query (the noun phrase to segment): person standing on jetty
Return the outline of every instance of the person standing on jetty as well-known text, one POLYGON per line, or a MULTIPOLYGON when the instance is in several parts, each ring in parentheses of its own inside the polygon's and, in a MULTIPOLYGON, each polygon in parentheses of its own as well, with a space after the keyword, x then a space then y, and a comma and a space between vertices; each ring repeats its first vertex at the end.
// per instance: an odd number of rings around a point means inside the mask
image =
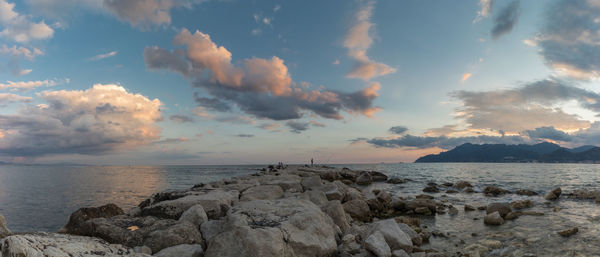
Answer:
POLYGON ((314 161, 312 157, 311 159, 311 166, 315 165, 314 164, 314 161))

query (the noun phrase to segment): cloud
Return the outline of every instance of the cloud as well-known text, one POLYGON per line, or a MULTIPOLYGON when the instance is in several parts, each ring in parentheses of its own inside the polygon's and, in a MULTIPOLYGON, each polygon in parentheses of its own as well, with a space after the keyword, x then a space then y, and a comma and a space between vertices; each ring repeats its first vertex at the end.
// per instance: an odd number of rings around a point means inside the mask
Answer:
POLYGON ((299 134, 300 133, 309 129, 310 122, 302 122, 292 121, 288 121, 287 123, 286 121, 286 126, 289 128, 291 132, 299 134))
POLYGON ((96 61, 111 57, 116 56, 118 52, 116 51, 112 51, 107 53, 97 55, 92 57, 87 60, 91 61, 96 61))
POLYGON ((278 129, 282 126, 280 124, 274 123, 264 123, 256 127, 266 130, 268 130, 273 131, 278 129))
POLYGON ((213 118, 214 116, 207 112, 205 107, 199 106, 197 107, 195 107, 192 112, 197 116, 199 117, 206 118, 213 118))
POLYGON ((554 4, 547 10, 540 34, 533 39, 530 39, 530 45, 538 46, 546 64, 560 73, 573 78, 586 80, 600 78, 600 34, 600 21, 597 14, 600 13, 600 5, 598 1, 588 0, 561 0, 554 4))
POLYGON ((191 141, 188 138, 184 137, 180 137, 178 138, 167 138, 160 140, 152 142, 152 144, 158 145, 165 144, 175 144, 180 143, 187 142, 191 141))
POLYGON ((29 102, 33 99, 30 97, 22 96, 14 94, 6 93, 0 93, 0 105, 3 105, 8 103, 21 102, 29 102))
POLYGON ((7 2, 6 0, 0 0, 0 25, 2 29, 0 32, 0 37, 7 38, 20 43, 25 43, 34 40, 38 40, 47 39, 53 36, 54 30, 43 21, 37 22, 32 21, 29 16, 20 14, 14 10, 15 4, 7 2))
POLYGON ((244 59, 237 65, 232 64, 232 54, 225 47, 216 45, 208 35, 198 31, 192 33, 184 28, 174 39, 174 44, 186 46, 185 50, 179 49, 172 51, 165 50, 157 47, 147 47, 144 52, 146 66, 150 69, 167 69, 181 74, 190 80, 193 86, 204 90, 212 98, 195 96, 197 102, 200 106, 217 111, 233 111, 232 106, 236 107, 242 112, 258 118, 263 118, 275 120, 287 120, 301 118, 305 112, 311 112, 322 117, 332 119, 342 119, 341 111, 369 116, 380 109, 372 105, 380 85, 374 82, 369 87, 359 91, 348 93, 329 90, 308 90, 296 84, 289 75, 288 69, 283 60, 275 56, 268 59, 256 58, 244 59))
POLYGON ((225 116, 215 117, 214 120, 220 122, 224 123, 237 124, 248 124, 253 125, 251 124, 256 124, 256 121, 253 119, 247 116, 232 116, 229 115, 225 116))
POLYGON ((408 128, 407 128, 403 126, 394 126, 389 129, 389 133, 390 132, 394 134, 400 135, 408 131, 408 128))
POLYGON ((481 9, 477 12, 477 16, 473 21, 473 23, 476 23, 480 21, 485 18, 489 17, 491 15, 492 9, 493 0, 479 0, 478 6, 479 5, 481 9))
POLYGON ((494 17, 494 23, 493 27, 491 31, 492 37, 493 39, 497 39, 503 35, 509 33, 513 29, 517 22, 520 14, 520 4, 519 0, 514 0, 502 9, 501 9, 497 16, 494 17))
POLYGON ((525 131, 526 135, 533 139, 547 139, 555 141, 560 141, 567 142, 572 140, 572 136, 562 131, 556 129, 552 126, 547 126, 549 127, 540 127, 533 130, 529 130, 525 131))
POLYGON ((326 126, 325 124, 312 120, 310 121, 309 121, 312 126, 315 127, 325 128, 326 126))
POLYGON ((472 74, 470 73, 464 73, 462 77, 461 81, 464 82, 471 77, 472 74))
POLYGON ((0 154, 12 156, 36 156, 66 154, 104 154, 152 143, 160 137, 161 129, 155 123, 162 119, 160 111, 161 102, 157 99, 151 100, 142 95, 130 93, 120 85, 102 85, 98 84, 89 89, 69 91, 65 90, 55 91, 45 91, 37 95, 48 104, 25 106, 14 115, 0 115, 0 128, 5 135, 0 142, 0 154))
POLYGON ((524 84, 519 87, 511 89, 475 92, 471 91, 457 91, 450 93, 452 97, 462 102, 462 106, 456 109, 456 118, 464 120, 470 129, 489 129, 514 133, 546 126, 553 126, 562 130, 573 130, 590 127, 589 121, 583 120, 577 115, 565 113, 559 106, 560 103, 565 103, 569 101, 575 101, 580 107, 600 114, 600 94, 573 86, 564 81, 553 79, 546 79, 524 84))
POLYGON ((39 49, 34 47, 30 49, 22 46, 18 46, 14 45, 11 47, 5 46, 7 45, 3 45, 0 49, 0 54, 5 55, 9 55, 15 57, 24 57, 25 59, 32 60, 37 56, 41 55, 45 55, 43 51, 39 49))
POLYGON ((195 120, 191 117, 184 115, 173 115, 169 116, 169 119, 174 122, 179 123, 193 123, 194 121, 195 120))
POLYGON ((274 13, 279 11, 281 8, 282 7, 278 4, 277 3, 273 9, 273 11, 274 13))
POLYGON ((129 22, 133 26, 137 26, 143 28, 148 28, 157 25, 169 25, 171 22, 171 9, 175 8, 186 7, 190 8, 195 4, 203 2, 199 0, 103 0, 103 6, 116 15, 121 20, 129 22))
POLYGON ((366 142, 376 147, 391 148, 400 148, 404 147, 422 149, 436 147, 444 149, 451 149, 457 146, 465 143, 482 144, 520 144, 530 142, 519 136, 484 136, 486 135, 478 136, 456 137, 450 137, 442 136, 438 137, 426 136, 421 136, 405 135, 400 137, 391 139, 375 138, 366 140, 366 142))
MULTIPOLYGON (((55 79, 51 80, 47 80, 29 81, 17 81, 19 82, 8 81, 5 83, 0 83, 0 90, 21 91, 27 91, 32 90, 36 88, 45 86, 46 87, 50 87, 55 86, 61 83, 61 82, 55 79)), ((70 79, 67 79, 63 80, 67 83, 69 83, 70 79)))
POLYGON ((255 136, 251 134, 239 134, 234 136, 237 136, 235 137, 246 138, 250 138, 255 136))
POLYGON ((373 40, 370 34, 370 30, 375 25, 371 22, 371 18, 374 6, 374 1, 368 1, 355 15, 354 25, 349 30, 344 40, 344 47, 348 49, 348 55, 356 61, 351 71, 346 76, 350 78, 358 78, 366 80, 370 80, 372 78, 396 72, 396 69, 389 66, 383 63, 379 63, 372 60, 367 56, 367 51, 373 43, 373 40))

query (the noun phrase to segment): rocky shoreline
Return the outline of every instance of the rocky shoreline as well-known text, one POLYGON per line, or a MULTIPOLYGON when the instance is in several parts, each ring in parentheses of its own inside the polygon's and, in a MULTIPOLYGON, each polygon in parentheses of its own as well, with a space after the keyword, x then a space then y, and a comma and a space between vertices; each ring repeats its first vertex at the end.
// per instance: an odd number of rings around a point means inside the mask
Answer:
MULTIPOLYGON (((451 249, 435 248, 429 242, 431 238, 448 236, 443 232, 432 230, 422 223, 422 219, 438 215, 451 215, 482 212, 472 219, 494 228, 522 216, 543 216, 544 212, 528 211, 535 203, 527 199, 509 202, 496 202, 483 206, 463 205, 461 209, 444 199, 437 199, 429 194, 397 196, 390 192, 372 186, 379 184, 402 184, 408 181, 402 178, 391 178, 380 172, 351 170, 346 168, 292 166, 288 167, 270 167, 251 175, 232 178, 216 182, 196 185, 190 189, 157 193, 127 212, 112 204, 90 208, 81 208, 71 215, 67 224, 57 233, 11 233, 0 214, 0 257, 43 256, 209 256, 419 256, 487 256, 503 246, 501 241, 484 238, 475 243, 466 244, 462 239, 451 249)), ((423 193, 478 194, 470 181, 456 181, 439 184, 432 182, 425 186, 423 193)), ((580 190, 567 195, 557 188, 544 195, 548 206, 561 197, 600 200, 600 192, 580 190)), ((498 187, 488 186, 479 192, 492 198, 504 194, 516 194, 532 198, 537 192, 523 189, 512 192, 498 187)), ((579 232, 579 227, 571 227, 554 233, 567 238, 579 232)), ((536 256, 533 252, 517 256, 536 256)))

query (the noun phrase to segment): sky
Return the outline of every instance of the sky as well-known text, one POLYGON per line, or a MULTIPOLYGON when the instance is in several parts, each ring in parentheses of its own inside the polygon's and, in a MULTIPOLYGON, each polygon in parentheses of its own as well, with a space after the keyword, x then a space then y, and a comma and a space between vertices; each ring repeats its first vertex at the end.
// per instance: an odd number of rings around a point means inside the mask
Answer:
POLYGON ((338 0, 322 1, 260 0, 0 0, 0 162, 33 164, 72 163, 99 165, 229 164, 306 163, 312 158, 319 164, 350 163, 410 162, 423 155, 445 151, 464 143, 532 144, 547 141, 566 147, 600 144, 600 0, 552 0, 548 1, 490 0, 452 1, 338 0))

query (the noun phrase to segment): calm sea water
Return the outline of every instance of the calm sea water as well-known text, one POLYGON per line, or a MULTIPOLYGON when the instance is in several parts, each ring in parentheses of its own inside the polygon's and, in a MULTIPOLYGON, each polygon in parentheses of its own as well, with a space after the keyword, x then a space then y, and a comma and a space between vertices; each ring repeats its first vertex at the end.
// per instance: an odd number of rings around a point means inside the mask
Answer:
MULTIPOLYGON (((136 205, 153 193, 165 190, 188 188, 197 183, 214 181, 229 177, 253 173, 264 166, 137 166, 57 167, 31 166, 0 166, 0 211, 6 218, 12 231, 55 231, 64 225, 72 212, 81 207, 114 203, 126 210, 136 205)), ((525 251, 530 249, 521 245, 532 245, 534 252, 552 251, 554 256, 557 247, 565 251, 565 256, 571 256, 572 251, 600 253, 600 207, 592 201, 578 201, 565 199, 546 206, 542 197, 528 197, 537 204, 531 210, 545 212, 545 216, 524 216, 497 228, 490 228, 483 225, 481 212, 462 212, 462 205, 467 204, 482 206, 491 202, 517 200, 525 197, 512 194, 500 197, 486 197, 482 194, 449 194, 439 193, 434 196, 457 206, 461 211, 458 216, 442 215, 423 219, 423 223, 434 229, 455 235, 445 239, 432 239, 432 245, 442 248, 455 247, 459 249, 469 243, 476 242, 482 237, 472 237, 472 233, 501 240, 507 245, 502 252, 514 246, 525 251), (554 232, 572 226, 580 226, 580 231, 576 236, 566 239, 557 236, 554 232), (559 207, 562 211, 552 212, 553 207, 559 207)), ((414 180, 405 184, 393 185, 387 184, 377 185, 393 191, 398 197, 419 194, 426 183, 432 181, 440 183, 467 180, 474 184, 477 192, 487 185, 495 185, 511 190, 523 188, 543 193, 559 186, 567 193, 576 189, 600 189, 600 165, 580 164, 514 164, 460 163, 412 164, 339 165, 356 169, 379 170, 389 175, 414 180)))

